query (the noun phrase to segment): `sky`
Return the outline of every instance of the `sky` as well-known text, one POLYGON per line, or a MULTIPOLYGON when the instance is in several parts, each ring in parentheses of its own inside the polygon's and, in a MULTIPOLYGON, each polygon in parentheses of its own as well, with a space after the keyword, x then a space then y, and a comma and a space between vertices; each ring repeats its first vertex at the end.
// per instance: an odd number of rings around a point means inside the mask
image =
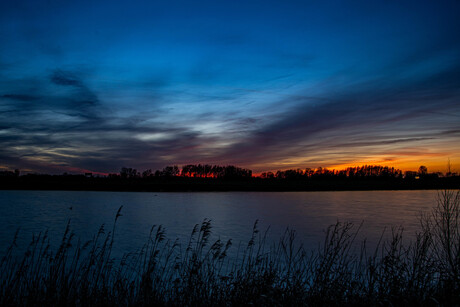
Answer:
POLYGON ((414 170, 425 164, 429 171, 445 171, 449 159, 454 170, 460 170, 460 17, 460 1, 231 1, 31 1, 0 1, 0 169, 19 169, 24 172, 71 173, 87 172, 104 173, 117 172, 122 167, 159 170, 165 166, 201 163, 225 165, 230 164, 252 169, 256 173, 281 169, 315 167, 339 168, 368 164, 393 166, 405 170, 414 170))

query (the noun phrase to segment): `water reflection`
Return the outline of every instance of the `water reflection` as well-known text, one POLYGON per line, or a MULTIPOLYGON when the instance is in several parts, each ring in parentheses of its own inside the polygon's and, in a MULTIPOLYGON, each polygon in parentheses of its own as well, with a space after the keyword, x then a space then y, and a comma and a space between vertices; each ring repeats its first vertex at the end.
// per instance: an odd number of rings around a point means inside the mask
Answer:
POLYGON ((233 239, 234 243, 249 240, 254 222, 259 219, 259 228, 263 230, 270 225, 270 239, 277 241, 287 227, 296 230, 299 238, 305 246, 316 246, 323 238, 327 226, 338 221, 350 221, 358 224, 363 222, 362 235, 367 237, 371 243, 377 241, 384 228, 402 225, 408 237, 413 235, 418 228, 418 219, 421 212, 430 210, 435 203, 437 191, 377 191, 355 192, 275 192, 181 193, 86 192, 45 191, 0 191, 0 249, 2 253, 10 242, 17 228, 21 228, 20 246, 29 242, 32 234, 49 228, 52 244, 58 244, 69 218, 75 234, 84 239, 90 239, 103 223, 111 228, 117 209, 123 204, 122 216, 119 220, 116 232, 116 247, 119 253, 136 250, 145 243, 152 225, 162 225, 167 229, 167 238, 187 240, 194 225, 207 218, 212 220, 214 238, 233 239))

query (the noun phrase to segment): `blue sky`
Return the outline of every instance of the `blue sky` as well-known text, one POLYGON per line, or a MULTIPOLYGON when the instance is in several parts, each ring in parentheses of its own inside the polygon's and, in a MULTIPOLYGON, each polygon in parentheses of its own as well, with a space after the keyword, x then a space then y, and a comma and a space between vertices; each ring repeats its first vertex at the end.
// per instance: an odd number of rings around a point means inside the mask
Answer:
POLYGON ((424 163, 431 170, 443 170, 449 158, 454 167, 460 161, 460 3, 456 1, 433 2, 377 1, 207 1, 3 1, 0 5, 0 150, 0 168, 53 173, 72 171, 114 172, 123 166, 156 169, 171 164, 207 163, 212 164, 233 164, 259 171, 293 168, 338 167, 367 164, 393 165, 405 169, 413 169, 424 163))

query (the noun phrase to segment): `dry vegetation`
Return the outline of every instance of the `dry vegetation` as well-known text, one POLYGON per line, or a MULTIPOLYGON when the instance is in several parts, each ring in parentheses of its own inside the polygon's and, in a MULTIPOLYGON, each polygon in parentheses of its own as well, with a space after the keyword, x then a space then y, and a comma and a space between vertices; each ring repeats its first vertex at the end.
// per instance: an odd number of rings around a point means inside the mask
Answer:
POLYGON ((166 239, 162 226, 153 227, 148 241, 140 251, 126 255, 116 262, 112 255, 116 221, 119 217, 121 208, 117 213, 113 229, 108 233, 103 227, 90 242, 80 243, 67 226, 58 250, 51 249, 46 232, 33 238, 25 254, 19 258, 14 256, 14 242, 1 259, 0 268, 0 305, 97 306, 130 305, 138 306, 155 305, 188 306, 209 305, 271 305, 394 306, 398 305, 413 306, 451 306, 460 304, 460 192, 443 191, 438 194, 437 204, 431 212, 421 217, 421 227, 414 240, 403 245, 403 229, 393 229, 390 239, 379 242, 376 248, 369 251, 365 242, 355 241, 359 228, 349 223, 338 223, 329 227, 323 244, 317 250, 308 250, 298 243, 295 231, 287 231, 277 245, 266 244, 266 233, 260 233, 255 223, 252 237, 235 259, 227 256, 232 242, 210 241, 211 223, 207 220, 195 227, 186 246, 166 239))

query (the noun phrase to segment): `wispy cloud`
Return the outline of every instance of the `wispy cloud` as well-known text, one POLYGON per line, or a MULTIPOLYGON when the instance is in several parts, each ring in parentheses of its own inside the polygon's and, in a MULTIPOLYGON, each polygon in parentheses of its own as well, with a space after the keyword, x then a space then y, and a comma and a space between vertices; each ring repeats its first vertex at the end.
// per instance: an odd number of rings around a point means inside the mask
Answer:
POLYGON ((458 38, 458 3, 417 5, 384 3, 334 4, 334 10, 324 3, 291 2, 261 5, 248 0, 243 3, 198 3, 140 2, 135 4, 116 1, 35 4, 29 1, 18 0, 0 3, 0 167, 23 168, 37 171, 82 169, 104 172, 117 171, 119 167, 160 168, 167 164, 207 163, 234 164, 260 171, 279 168, 337 165, 362 161, 385 161, 397 163, 411 159, 411 155, 442 160, 448 156, 459 161, 460 44, 458 38))
MULTIPOLYGON (((368 155, 383 154, 395 145, 402 144, 409 146, 430 146, 428 141, 442 140, 447 138, 458 139, 458 123, 460 90, 453 84, 460 84, 460 79, 457 80, 460 67, 452 67, 446 70, 434 73, 414 82, 395 83, 383 88, 378 87, 387 77, 374 81, 372 88, 367 82, 361 86, 357 85, 323 97, 328 99, 318 100, 305 98, 297 100, 297 104, 289 111, 281 114, 278 119, 256 131, 247 138, 233 146, 231 150, 224 154, 223 159, 238 159, 241 163, 254 164, 272 163, 279 160, 278 166, 288 157, 297 162, 310 160, 315 156, 315 164, 331 164, 330 154, 347 155, 350 160, 361 151, 366 151, 368 155), (353 150, 347 154, 345 148, 353 150)), ((281 106, 285 101, 279 101, 281 106)))

